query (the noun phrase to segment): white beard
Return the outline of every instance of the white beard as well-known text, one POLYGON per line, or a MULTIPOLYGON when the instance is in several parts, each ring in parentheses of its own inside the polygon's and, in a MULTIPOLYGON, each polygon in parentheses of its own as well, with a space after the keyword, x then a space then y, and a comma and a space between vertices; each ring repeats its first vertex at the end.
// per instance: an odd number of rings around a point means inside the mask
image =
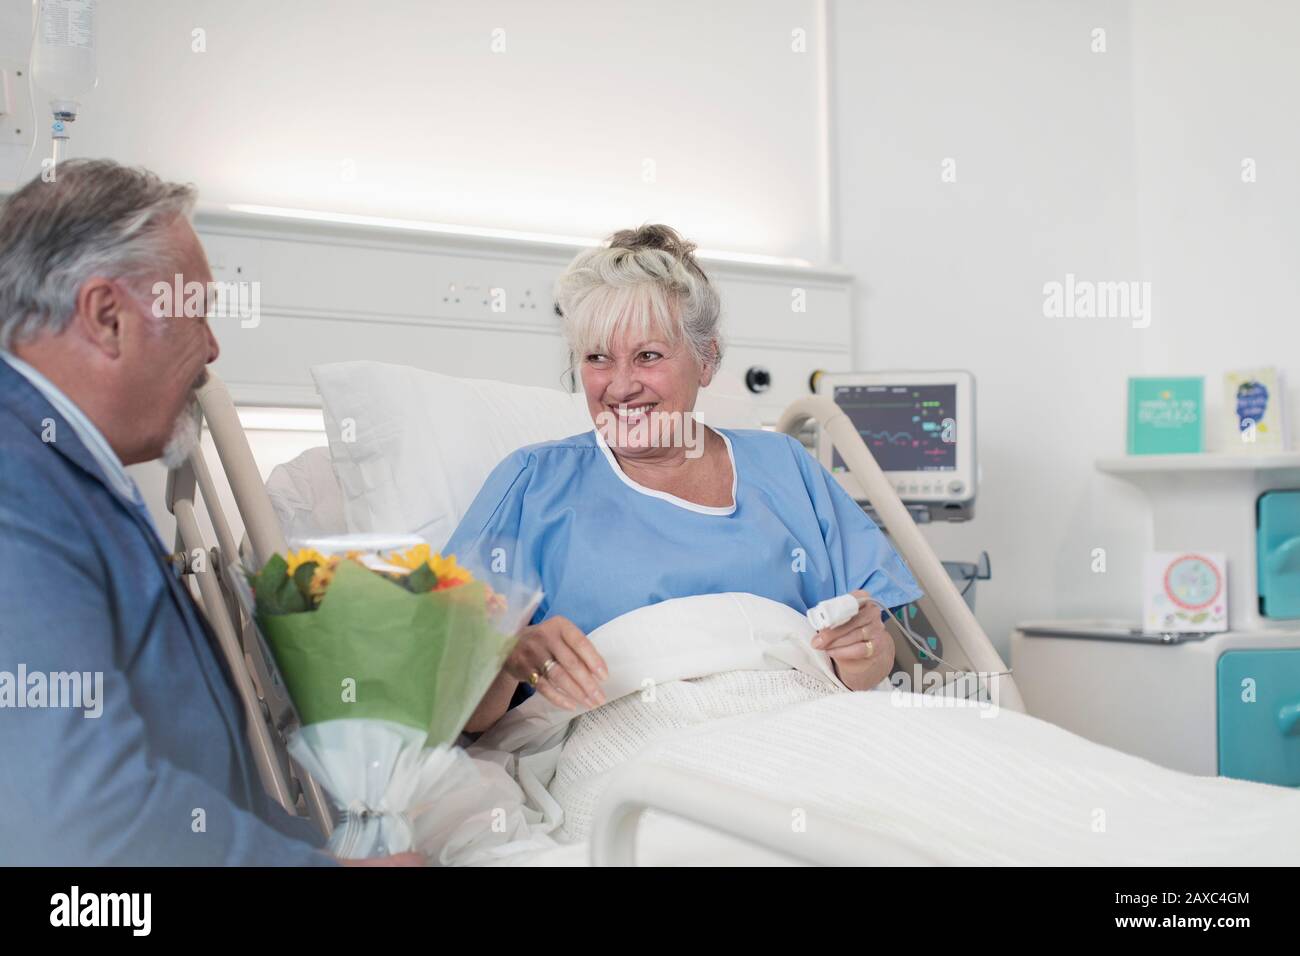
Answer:
POLYGON ((172 433, 165 446, 160 459, 164 466, 170 471, 183 465, 198 444, 200 436, 201 410, 196 397, 191 397, 190 401, 175 423, 172 433))

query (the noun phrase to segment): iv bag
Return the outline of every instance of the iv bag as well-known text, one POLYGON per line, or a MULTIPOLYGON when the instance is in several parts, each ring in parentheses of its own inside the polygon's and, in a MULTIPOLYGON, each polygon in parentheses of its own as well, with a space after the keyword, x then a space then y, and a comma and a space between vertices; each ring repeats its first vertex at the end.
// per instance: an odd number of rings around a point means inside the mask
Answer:
POLYGON ((51 96, 51 108, 56 113, 67 113, 74 119, 79 107, 79 99, 97 85, 97 68, 94 44, 96 0, 40 0, 36 39, 32 65, 32 81, 51 96))

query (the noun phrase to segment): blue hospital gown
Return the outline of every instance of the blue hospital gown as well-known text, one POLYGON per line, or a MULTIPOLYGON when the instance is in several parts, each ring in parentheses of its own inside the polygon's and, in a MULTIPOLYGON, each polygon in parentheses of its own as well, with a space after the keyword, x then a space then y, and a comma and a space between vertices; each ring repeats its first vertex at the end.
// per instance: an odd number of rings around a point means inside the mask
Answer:
POLYGON ((824 599, 863 588, 885 607, 896 607, 920 598, 921 590, 884 534, 797 440, 781 433, 753 430, 714 429, 726 440, 733 460, 734 505, 707 508, 640 485, 625 475, 596 431, 517 449, 494 469, 444 549, 481 574, 494 564, 515 579, 538 582, 545 593, 532 624, 560 614, 586 633, 626 612, 667 599, 720 592, 753 592, 803 612, 824 599))

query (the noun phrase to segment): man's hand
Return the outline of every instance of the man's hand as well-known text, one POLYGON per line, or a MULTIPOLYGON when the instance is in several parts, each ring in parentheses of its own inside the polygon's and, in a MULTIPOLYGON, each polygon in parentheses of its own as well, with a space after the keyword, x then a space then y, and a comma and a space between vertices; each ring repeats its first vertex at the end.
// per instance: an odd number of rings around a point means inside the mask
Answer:
POLYGON ((894 643, 881 618, 882 610, 865 590, 852 591, 859 601, 860 611, 845 624, 818 632, 812 643, 813 648, 827 651, 839 678, 852 690, 868 690, 879 684, 892 670, 895 654, 894 643))

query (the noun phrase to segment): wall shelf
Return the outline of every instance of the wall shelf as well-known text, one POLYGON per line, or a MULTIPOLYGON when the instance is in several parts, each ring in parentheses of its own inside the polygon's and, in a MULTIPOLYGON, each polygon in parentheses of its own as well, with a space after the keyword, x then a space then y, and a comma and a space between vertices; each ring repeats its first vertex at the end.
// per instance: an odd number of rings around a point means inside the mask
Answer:
POLYGON ((1130 455, 1098 459, 1095 464, 1100 472, 1117 475, 1180 472, 1248 472, 1300 470, 1300 452, 1275 452, 1255 455, 1216 453, 1153 455, 1130 455))

